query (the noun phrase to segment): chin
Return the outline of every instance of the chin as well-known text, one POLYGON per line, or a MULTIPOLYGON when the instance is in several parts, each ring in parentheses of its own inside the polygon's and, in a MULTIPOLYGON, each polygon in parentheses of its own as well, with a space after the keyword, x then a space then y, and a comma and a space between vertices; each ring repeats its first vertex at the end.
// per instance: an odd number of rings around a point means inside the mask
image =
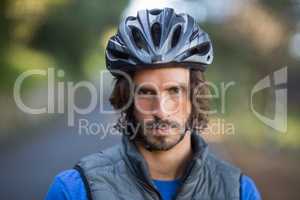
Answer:
POLYGON ((144 141, 144 145, 146 148, 147 149, 151 151, 166 151, 171 149, 183 140, 184 136, 184 134, 177 134, 173 132, 173 134, 171 134, 172 132, 169 134, 165 135, 155 134, 151 131, 151 135, 145 136, 144 141))

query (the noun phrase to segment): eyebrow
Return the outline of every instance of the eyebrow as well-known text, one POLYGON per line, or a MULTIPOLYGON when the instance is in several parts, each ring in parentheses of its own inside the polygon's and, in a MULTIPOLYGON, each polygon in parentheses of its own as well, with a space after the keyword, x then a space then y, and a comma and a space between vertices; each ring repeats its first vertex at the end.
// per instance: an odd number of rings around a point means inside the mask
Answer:
POLYGON ((170 85, 166 88, 168 89, 176 87, 177 88, 187 89, 189 87, 184 83, 180 83, 178 84, 170 85))
POLYGON ((139 88, 140 90, 142 89, 145 90, 143 89, 148 90, 153 90, 156 88, 148 85, 136 85, 135 83, 134 88, 135 90, 139 88))

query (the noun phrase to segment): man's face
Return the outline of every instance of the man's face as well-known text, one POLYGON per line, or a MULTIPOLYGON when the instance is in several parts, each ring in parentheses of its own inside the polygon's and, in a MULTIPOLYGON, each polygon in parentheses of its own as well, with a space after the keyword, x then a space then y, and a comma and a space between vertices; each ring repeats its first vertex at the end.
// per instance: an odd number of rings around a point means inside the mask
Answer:
POLYGON ((161 68, 140 70, 136 72, 133 78, 133 81, 135 85, 134 106, 134 118, 140 127, 140 131, 139 133, 146 148, 150 150, 169 150, 177 144, 183 139, 187 121, 191 112, 191 102, 189 96, 189 89, 190 75, 188 69, 175 67, 169 67, 167 68, 161 68))

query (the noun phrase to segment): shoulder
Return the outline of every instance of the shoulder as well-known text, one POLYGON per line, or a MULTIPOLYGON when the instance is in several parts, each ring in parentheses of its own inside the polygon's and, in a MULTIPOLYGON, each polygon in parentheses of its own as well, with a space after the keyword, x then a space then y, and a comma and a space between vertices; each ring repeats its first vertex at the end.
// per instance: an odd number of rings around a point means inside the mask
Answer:
POLYGON ((87 195, 90 196, 92 195, 91 191, 93 191, 93 195, 99 196, 106 197, 110 200, 113 194, 112 192, 116 184, 120 179, 119 174, 126 174, 125 163, 122 154, 122 150, 121 145, 117 145, 100 152, 91 154, 82 158, 74 167, 78 172, 86 189, 87 195))
POLYGON ((256 186, 254 181, 249 177, 245 175, 244 174, 241 178, 241 188, 242 200, 261 200, 261 197, 259 192, 256 186))
POLYGON ((71 170, 66 170, 56 175, 50 187, 46 197, 46 200, 74 200, 72 199, 81 200, 86 200, 86 193, 83 182, 78 171, 77 171, 73 169, 69 169, 71 170))
POLYGON ((126 176, 126 171, 125 162, 122 155, 122 145, 117 145, 110 148, 104 150, 100 152, 89 155, 84 157, 76 164, 74 168, 79 172, 86 188, 87 188, 87 193, 90 194, 90 190, 112 190, 114 184, 110 184, 116 182, 116 178, 121 174, 126 176))
POLYGON ((55 179, 56 179, 64 183, 65 182, 76 182, 81 179, 79 174, 77 170, 73 169, 69 169, 61 172, 57 175, 56 175, 55 179))
POLYGON ((207 158, 207 162, 206 162, 209 166, 214 174, 219 174, 225 176, 235 176, 239 178, 240 178, 241 172, 241 171, 239 168, 232 164, 218 157, 213 153, 212 152, 208 152, 207 158))
MULTIPOLYGON (((240 199, 240 181, 241 173, 240 169, 236 167, 232 164, 219 158, 215 154, 208 150, 207 149, 206 154, 202 159, 203 165, 202 171, 203 170, 204 177, 209 183, 211 182, 213 183, 209 185, 210 189, 214 195, 217 195, 216 199, 240 199)), ((199 176, 203 178, 203 175, 199 176)))
POLYGON ((88 155, 80 159, 80 160, 76 165, 76 167, 79 167, 85 171, 92 171, 97 168, 108 169, 115 167, 119 162, 123 160, 122 157, 121 150, 121 146, 119 145, 117 145, 102 151, 88 155))

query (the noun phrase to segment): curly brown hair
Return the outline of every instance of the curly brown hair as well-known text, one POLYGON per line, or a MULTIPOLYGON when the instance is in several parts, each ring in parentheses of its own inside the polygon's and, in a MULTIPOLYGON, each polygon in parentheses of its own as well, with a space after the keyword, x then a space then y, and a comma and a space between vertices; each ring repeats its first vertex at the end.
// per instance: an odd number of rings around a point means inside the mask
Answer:
MULTIPOLYGON (((202 98, 210 94, 209 88, 204 75, 202 71, 198 69, 190 69, 190 89, 189 93, 192 104, 192 110, 187 124, 189 129, 197 132, 201 131, 207 127, 208 120, 208 116, 207 111, 209 111, 209 98, 202 98)), ((133 101, 124 109, 122 109, 127 104, 130 99, 134 94, 130 89, 130 84, 128 80, 124 76, 120 76, 115 78, 115 82, 114 87, 109 100, 114 109, 118 110, 121 109, 121 114, 115 126, 116 129, 122 133, 126 133, 124 131, 128 131, 128 123, 136 124, 133 114, 133 101)), ((132 79, 134 73, 127 72, 126 74, 132 79)))

